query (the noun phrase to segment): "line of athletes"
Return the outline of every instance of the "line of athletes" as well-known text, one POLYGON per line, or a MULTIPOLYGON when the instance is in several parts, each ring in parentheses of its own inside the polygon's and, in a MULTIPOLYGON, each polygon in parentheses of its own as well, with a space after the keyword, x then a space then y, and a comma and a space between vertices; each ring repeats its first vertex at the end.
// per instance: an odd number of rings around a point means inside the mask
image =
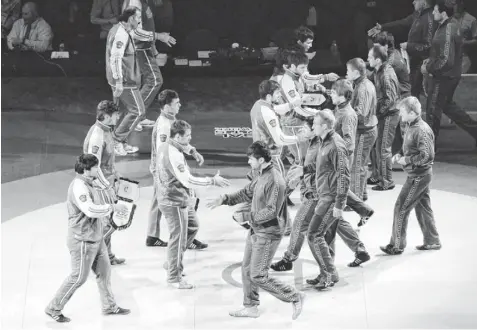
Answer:
MULTIPOLYGON (((255 141, 249 148, 250 184, 234 194, 223 195, 207 204, 211 208, 223 205, 244 204, 232 217, 249 230, 242 269, 244 293, 244 308, 231 312, 232 317, 259 317, 259 287, 281 300, 293 304, 293 320, 301 314, 305 295, 267 275, 270 268, 280 271, 291 269, 292 261, 297 260, 305 235, 320 269, 319 276, 306 282, 321 290, 331 288, 339 279, 334 263, 334 239, 337 232, 357 256, 348 266, 356 267, 371 259, 355 230, 342 216, 346 205, 360 215, 360 226, 366 223, 374 211, 361 200, 365 190, 367 159, 377 137, 379 150, 388 149, 380 146, 388 143, 390 120, 397 116, 403 121, 404 142, 402 150, 391 159, 402 165, 409 175, 396 203, 391 241, 380 249, 391 255, 401 254, 406 246, 406 228, 409 214, 414 207, 424 235, 424 244, 418 246, 418 250, 433 250, 441 248, 430 203, 429 189, 434 155, 434 136, 431 129, 421 118, 421 105, 415 97, 389 99, 391 85, 398 86, 397 79, 388 62, 388 53, 384 47, 375 44, 370 50, 368 60, 373 70, 374 86, 367 77, 366 63, 357 57, 347 63, 347 79, 340 79, 334 74, 313 76, 306 73, 308 59, 303 50, 283 51, 283 74, 261 83, 259 87, 260 98, 251 110, 252 129, 255 141), (336 110, 317 110, 303 106, 302 94, 304 90, 302 77, 315 90, 322 90, 320 83, 323 79, 335 80, 329 93, 336 110), (289 246, 282 260, 270 265, 283 236, 291 225, 287 210, 286 197, 301 182, 301 204, 292 227, 289 246), (292 146, 293 165, 286 175, 281 159, 281 146, 292 146)), ((114 144, 111 132, 119 117, 117 105, 110 101, 102 101, 98 106, 97 122, 90 130, 84 144, 84 154, 78 159, 75 169, 78 174, 70 185, 67 202, 69 215, 68 245, 72 258, 73 270, 46 309, 46 313, 58 322, 69 322, 61 312, 75 291, 86 281, 91 267, 96 274, 104 314, 129 314, 129 310, 117 306, 110 287, 110 261, 105 241, 111 231, 103 232, 113 211, 120 212, 115 200, 115 188, 119 175, 114 166, 114 144)), ((191 125, 175 118, 180 108, 180 99, 175 91, 165 90, 158 95, 162 111, 154 127, 151 169, 154 180, 155 197, 152 210, 157 209, 166 219, 170 234, 165 268, 168 273, 167 282, 178 289, 190 289, 195 287, 183 279, 183 256, 187 247, 194 239, 198 229, 196 210, 197 204, 193 187, 212 185, 223 187, 229 185, 229 181, 219 175, 202 178, 191 175, 183 154, 192 155, 200 165, 205 160, 190 143, 191 125)), ((379 155, 381 166, 378 170, 384 188, 391 160, 379 155)))

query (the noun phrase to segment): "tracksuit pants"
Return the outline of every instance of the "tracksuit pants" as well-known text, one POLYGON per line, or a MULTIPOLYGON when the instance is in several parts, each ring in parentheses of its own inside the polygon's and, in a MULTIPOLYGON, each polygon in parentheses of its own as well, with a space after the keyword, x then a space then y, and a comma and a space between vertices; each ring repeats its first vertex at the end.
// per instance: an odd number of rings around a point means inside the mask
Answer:
POLYGON ((442 77, 440 78, 430 77, 428 99, 427 98, 426 121, 433 130, 436 141, 439 133, 442 113, 446 114, 451 120, 468 133, 477 141, 477 121, 473 120, 468 114, 453 101, 454 94, 460 81, 460 77, 454 78, 442 77))
POLYGON ((144 50, 139 48, 137 51, 137 56, 141 74, 142 85, 140 91, 141 96, 143 100, 146 111, 150 107, 163 84, 163 78, 159 66, 157 65, 157 61, 153 54, 151 49, 144 50))
POLYGON ((100 295, 103 312, 114 311, 117 307, 111 288, 111 266, 104 240, 97 242, 87 242, 78 240, 72 237, 68 237, 67 244, 71 256, 72 272, 66 279, 57 292, 52 300, 47 307, 46 311, 53 315, 60 315, 65 306, 77 289, 85 283, 89 276, 90 268, 95 274, 100 295))
POLYGON ((440 241, 435 222, 430 200, 430 183, 432 179, 432 174, 428 174, 423 176, 408 176, 397 199, 394 210, 394 216, 392 234, 390 242, 391 246, 399 250, 404 250, 407 244, 406 237, 409 215, 413 208, 415 210, 416 216, 424 237, 424 244, 440 244, 440 241))
POLYGON ((166 220, 168 225, 170 236, 168 243, 167 252, 168 272, 167 281, 170 283, 179 282, 182 278, 183 268, 183 256, 187 248, 193 241, 198 231, 198 221, 196 213, 192 206, 187 207, 183 207, 164 205, 159 204, 159 209, 166 220))
POLYGON ((417 97, 419 100, 421 92, 423 89, 423 79, 424 79, 423 75, 421 71, 421 67, 423 62, 422 60, 415 60, 412 58, 410 58, 410 69, 411 91, 411 95, 417 97))
POLYGON ((400 121, 400 117, 399 113, 394 113, 378 120, 378 133, 376 145, 376 149, 378 169, 378 177, 379 181, 378 185, 387 188, 394 185, 394 182, 392 178, 392 146, 396 132, 396 129, 400 121))
POLYGON ((109 218, 105 218, 104 224, 103 227, 103 237, 105 244, 106 245, 109 258, 111 261, 115 258, 115 254, 113 253, 112 252, 111 241, 111 237, 112 235, 116 230, 111 226, 109 218))
MULTIPOLYGON (((113 138, 118 142, 126 142, 130 134, 134 130, 138 123, 142 121, 145 117, 145 105, 142 97, 140 92, 138 88, 125 88, 119 98, 120 103, 126 108, 126 112, 123 115, 121 120, 117 124, 115 129, 113 133, 113 138)), ((116 87, 112 86, 113 92, 116 87)))
POLYGON ((148 222, 147 236, 158 238, 160 238, 160 223, 162 215, 157 199, 157 191, 155 186, 154 184, 154 189, 148 222))
POLYGON ((367 131, 357 134, 356 143, 354 154, 354 161, 351 168, 351 180, 350 189, 358 198, 362 199, 366 188, 367 173, 368 173, 367 166, 371 151, 373 148, 377 139, 377 128, 375 127, 367 131))
POLYGON ((299 300, 299 292, 292 286, 279 281, 275 278, 269 276, 269 268, 280 243, 282 238, 277 238, 264 234, 252 234, 252 230, 250 230, 246 240, 246 244, 242 264, 242 278, 244 298, 243 305, 246 307, 258 306, 260 304, 259 297, 259 289, 266 291, 283 302, 293 303, 299 300))

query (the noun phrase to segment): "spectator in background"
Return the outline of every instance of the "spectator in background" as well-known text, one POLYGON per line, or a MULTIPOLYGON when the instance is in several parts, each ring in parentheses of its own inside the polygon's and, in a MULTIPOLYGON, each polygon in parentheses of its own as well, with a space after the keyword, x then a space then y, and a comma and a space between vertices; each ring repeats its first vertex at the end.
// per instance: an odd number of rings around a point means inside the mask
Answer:
POLYGON ((2 0, 2 39, 6 38, 12 27, 15 21, 19 19, 21 12, 21 0, 2 0))
POLYGON ((109 31, 113 25, 118 23, 118 18, 122 11, 123 0, 94 0, 90 15, 92 24, 99 25, 101 26, 100 39, 106 39, 109 31))
POLYGON ((463 58, 462 73, 468 73, 466 72, 477 73, 477 19, 466 11, 465 4, 465 0, 455 0, 454 9, 454 18, 458 24, 460 28, 460 32, 463 39, 463 58))
POLYGON ((43 18, 39 16, 37 5, 32 2, 27 2, 22 9, 22 18, 17 20, 13 25, 12 29, 7 38, 8 46, 9 50, 18 49, 24 51, 32 50, 38 52, 44 52, 52 49, 53 32, 50 26, 43 18))

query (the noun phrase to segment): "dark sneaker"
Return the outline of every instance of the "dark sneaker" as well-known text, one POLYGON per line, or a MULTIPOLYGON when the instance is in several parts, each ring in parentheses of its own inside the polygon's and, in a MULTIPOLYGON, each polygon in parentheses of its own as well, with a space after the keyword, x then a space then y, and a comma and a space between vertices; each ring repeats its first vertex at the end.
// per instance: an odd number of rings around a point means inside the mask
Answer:
POLYGON ((335 283, 333 281, 325 279, 325 278, 323 275, 321 278, 320 276, 319 282, 314 286, 316 289, 321 291, 326 290, 334 286, 335 283))
POLYGON ((357 267, 366 262, 370 260, 370 255, 366 252, 360 252, 356 254, 355 259, 354 261, 348 264, 348 267, 357 267))
POLYGON ((361 227, 365 225, 370 218, 371 217, 373 216, 374 212, 374 210, 373 210, 369 212, 368 215, 361 217, 361 218, 358 224, 358 227, 361 227))
POLYGON ((416 246, 416 249, 419 250, 423 251, 426 250, 440 250, 442 248, 441 244, 423 244, 425 245, 420 245, 416 246))
POLYGON ((293 309, 292 320, 296 320, 299 316, 301 313, 303 308, 304 302, 306 296, 304 293, 300 292, 299 295, 299 300, 295 302, 292 303, 293 309))
POLYGON ((345 212, 349 212, 353 211, 351 207, 347 206, 346 205, 343 211, 345 212))
POLYGON ((395 185, 393 185, 386 187, 378 185, 375 186, 371 188, 371 189, 375 191, 384 191, 391 190, 395 188, 395 185))
POLYGON ((195 250, 202 250, 207 248, 208 246, 208 244, 204 243, 201 242, 195 239, 194 239, 192 243, 188 246, 188 249, 195 250))
POLYGON ((130 314, 130 310, 129 309, 125 309, 120 307, 116 307, 114 310, 110 310, 106 312, 102 313, 105 315, 125 315, 130 314))
POLYGON ((148 236, 146 240, 146 246, 153 247, 153 246, 160 247, 167 247, 167 242, 165 242, 158 238, 154 237, 148 236))
POLYGON ((377 185, 379 182, 379 180, 374 178, 371 178, 371 177, 367 179, 367 184, 370 185, 377 185))
POLYGON ((403 253, 403 250, 396 249, 390 245, 386 245, 388 246, 381 246, 380 249, 385 253, 389 255, 399 255, 403 253))
POLYGON ((71 319, 67 317, 66 317, 62 314, 56 315, 49 313, 51 312, 45 311, 46 315, 47 315, 57 322, 60 323, 66 323, 71 321, 71 319))
MULTIPOLYGON (((319 274, 316 278, 312 279, 307 279, 306 282, 307 284, 315 286, 316 285, 320 282, 321 279, 324 279, 322 274, 319 274)), ((332 273, 331 279, 333 283, 333 285, 336 283, 338 283, 340 279, 338 273, 334 273, 333 275, 332 273)))
POLYGON ((114 257, 111 261, 111 265, 119 265, 124 264, 126 260, 124 258, 120 258, 114 257))
POLYGON ((279 272, 283 271, 287 271, 292 270, 293 266, 293 263, 284 259, 272 264, 270 267, 272 270, 279 272))

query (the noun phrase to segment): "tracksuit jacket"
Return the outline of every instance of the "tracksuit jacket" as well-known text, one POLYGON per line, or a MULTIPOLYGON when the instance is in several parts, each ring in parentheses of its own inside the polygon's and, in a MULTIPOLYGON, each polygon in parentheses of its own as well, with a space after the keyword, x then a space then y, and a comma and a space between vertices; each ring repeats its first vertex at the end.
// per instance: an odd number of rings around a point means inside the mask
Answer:
POLYGON ((375 84, 377 97, 377 112, 376 114, 379 119, 392 115, 398 112, 398 109, 396 109, 396 103, 400 97, 399 88, 399 83, 396 75, 394 70, 388 62, 384 62, 378 70, 373 72, 373 80, 375 84))

